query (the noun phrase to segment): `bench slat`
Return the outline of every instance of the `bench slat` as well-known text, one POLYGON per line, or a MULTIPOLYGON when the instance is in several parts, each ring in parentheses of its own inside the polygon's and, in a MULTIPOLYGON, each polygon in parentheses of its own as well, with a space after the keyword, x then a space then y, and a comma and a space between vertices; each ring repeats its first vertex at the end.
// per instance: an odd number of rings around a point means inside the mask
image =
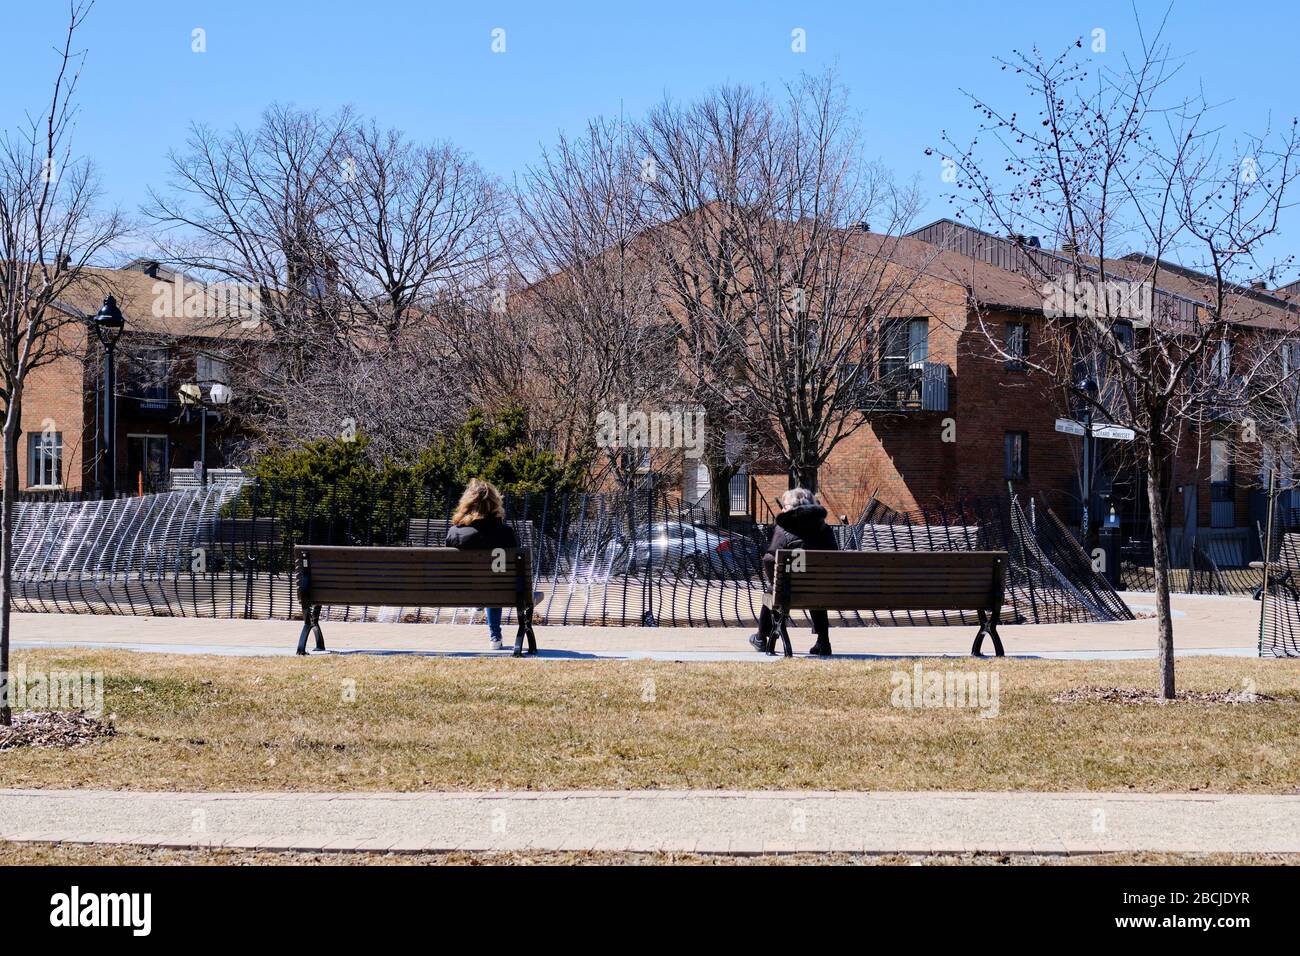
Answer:
POLYGON ((492 570, 497 559, 492 550, 465 551, 447 548, 362 548, 331 546, 301 546, 295 549, 299 571, 306 570, 306 600, 313 604, 363 604, 420 607, 514 606, 523 594, 531 603, 532 591, 531 556, 527 550, 506 550, 501 570, 492 570))
POLYGON ((808 550, 797 554, 784 550, 777 555, 774 595, 782 596, 788 609, 895 611, 991 611, 1002 602, 1003 575, 1007 556, 1005 552, 841 552, 808 550), (800 561, 803 570, 791 570, 791 561, 800 561))

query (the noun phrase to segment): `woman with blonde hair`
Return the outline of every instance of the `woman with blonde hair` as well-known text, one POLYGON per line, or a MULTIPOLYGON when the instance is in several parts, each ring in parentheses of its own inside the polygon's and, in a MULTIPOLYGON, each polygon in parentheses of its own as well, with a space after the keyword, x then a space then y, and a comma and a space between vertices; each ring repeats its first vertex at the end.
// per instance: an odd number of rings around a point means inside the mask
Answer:
MULTIPOLYGON (((501 492, 490 482, 475 478, 471 480, 462 495, 452 516, 446 539, 446 546, 465 550, 509 549, 518 547, 518 537, 506 520, 501 492)), ((492 650, 502 650, 501 608, 485 608, 492 650)))

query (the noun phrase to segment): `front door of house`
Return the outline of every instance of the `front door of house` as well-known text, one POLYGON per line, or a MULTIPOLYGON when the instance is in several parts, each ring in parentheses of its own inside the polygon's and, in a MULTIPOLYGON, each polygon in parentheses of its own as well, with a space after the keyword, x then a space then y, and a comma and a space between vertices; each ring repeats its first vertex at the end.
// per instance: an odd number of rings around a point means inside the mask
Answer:
POLYGON ((163 435, 130 434, 127 443, 127 474, 123 490, 148 492, 166 491, 168 484, 168 438, 163 435))

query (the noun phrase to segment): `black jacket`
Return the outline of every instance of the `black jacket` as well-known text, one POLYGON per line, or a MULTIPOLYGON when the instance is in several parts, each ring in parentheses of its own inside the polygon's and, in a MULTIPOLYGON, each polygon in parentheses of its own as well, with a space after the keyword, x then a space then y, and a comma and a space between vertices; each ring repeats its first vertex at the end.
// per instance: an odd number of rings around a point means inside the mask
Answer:
POLYGON ((498 548, 518 548, 518 539, 516 533, 508 524, 496 517, 487 517, 462 526, 453 525, 449 527, 446 538, 446 546, 459 549, 474 550, 484 550, 498 548))
POLYGON ((827 511, 819 505, 804 505, 775 515, 776 525, 771 540, 762 557, 764 573, 770 581, 773 577, 776 552, 780 550, 804 549, 809 550, 839 550, 838 542, 832 530, 825 522, 827 511))

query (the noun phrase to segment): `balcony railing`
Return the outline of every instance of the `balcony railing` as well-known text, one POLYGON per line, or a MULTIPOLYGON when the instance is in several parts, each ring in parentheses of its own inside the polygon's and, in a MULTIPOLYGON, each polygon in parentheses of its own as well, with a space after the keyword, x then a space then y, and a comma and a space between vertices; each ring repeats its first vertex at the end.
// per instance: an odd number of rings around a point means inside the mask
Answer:
POLYGON ((946 364, 925 362, 887 371, 875 380, 858 385, 856 407, 867 412, 940 412, 950 410, 949 387, 950 370, 946 364))

